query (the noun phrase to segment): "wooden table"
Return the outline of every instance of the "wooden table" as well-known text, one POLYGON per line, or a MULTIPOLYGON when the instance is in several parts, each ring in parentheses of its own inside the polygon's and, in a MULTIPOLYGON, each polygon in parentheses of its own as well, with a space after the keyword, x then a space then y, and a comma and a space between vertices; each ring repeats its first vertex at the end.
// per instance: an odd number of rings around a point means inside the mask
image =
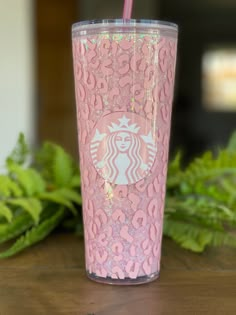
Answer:
POLYGON ((42 243, 27 251, 11 259, 0 261, 0 315, 36 315, 40 314, 53 315, 61 314, 70 315, 158 315, 166 314, 179 315, 189 314, 194 315, 200 314, 229 315, 236 314, 236 250, 227 248, 215 249, 208 249, 203 255, 197 255, 181 249, 170 240, 165 239, 163 243, 162 266, 160 279, 146 285, 122 287, 98 284, 87 279, 84 269, 83 240, 70 234, 54 234, 42 243))

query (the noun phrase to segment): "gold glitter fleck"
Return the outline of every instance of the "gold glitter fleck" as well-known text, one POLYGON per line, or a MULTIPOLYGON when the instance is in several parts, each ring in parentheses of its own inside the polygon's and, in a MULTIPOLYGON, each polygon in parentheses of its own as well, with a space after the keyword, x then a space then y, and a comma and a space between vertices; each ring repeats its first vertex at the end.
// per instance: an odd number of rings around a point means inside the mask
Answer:
POLYGON ((107 193, 107 198, 105 199, 109 200, 112 200, 114 196, 113 193, 109 192, 111 193, 107 193))
POLYGON ((105 182, 106 197, 106 199, 111 201, 113 198, 114 197, 113 190, 112 186, 107 182, 105 182))

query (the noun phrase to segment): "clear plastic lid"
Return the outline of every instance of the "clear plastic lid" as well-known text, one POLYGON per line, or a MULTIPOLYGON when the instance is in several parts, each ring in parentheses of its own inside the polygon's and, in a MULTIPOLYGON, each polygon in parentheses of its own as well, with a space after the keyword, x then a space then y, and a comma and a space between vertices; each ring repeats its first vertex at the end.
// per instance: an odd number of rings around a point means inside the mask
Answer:
POLYGON ((113 32, 117 33, 122 32, 137 32, 154 33, 158 31, 166 33, 173 37, 177 37, 178 29, 178 25, 174 23, 170 22, 157 20, 133 19, 105 19, 103 20, 93 20, 83 21, 76 23, 72 25, 72 36, 81 36, 91 34, 113 32))

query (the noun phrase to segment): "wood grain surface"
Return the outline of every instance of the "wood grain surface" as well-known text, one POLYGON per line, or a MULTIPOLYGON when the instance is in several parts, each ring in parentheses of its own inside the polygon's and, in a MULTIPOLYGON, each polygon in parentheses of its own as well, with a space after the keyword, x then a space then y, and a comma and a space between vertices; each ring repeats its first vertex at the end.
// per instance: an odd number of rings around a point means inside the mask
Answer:
POLYGON ((0 315, 36 315, 40 314, 53 315, 61 314, 70 315, 157 315, 167 314, 176 315, 191 314, 195 315, 199 314, 230 315, 236 314, 236 250, 227 248, 209 249, 203 254, 199 255, 181 249, 171 241, 166 238, 163 243, 161 274, 159 279, 149 284, 137 286, 114 286, 99 284, 91 281, 86 277, 84 267, 83 240, 71 234, 54 234, 40 244, 13 258, 0 261, 0 315))

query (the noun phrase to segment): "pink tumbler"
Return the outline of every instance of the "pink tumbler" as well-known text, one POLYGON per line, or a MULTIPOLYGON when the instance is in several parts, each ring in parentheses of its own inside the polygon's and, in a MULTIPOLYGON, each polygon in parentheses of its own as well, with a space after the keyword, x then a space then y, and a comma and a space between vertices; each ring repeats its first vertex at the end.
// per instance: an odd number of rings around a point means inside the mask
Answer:
POLYGON ((89 278, 98 282, 114 284, 139 284, 151 281, 158 277, 160 269, 163 218, 172 102, 173 98, 177 39, 178 28, 175 24, 159 21, 131 20, 108 20, 81 22, 73 25, 72 32, 74 71, 77 112, 79 150, 82 186, 84 235, 85 241, 86 271, 89 278))

